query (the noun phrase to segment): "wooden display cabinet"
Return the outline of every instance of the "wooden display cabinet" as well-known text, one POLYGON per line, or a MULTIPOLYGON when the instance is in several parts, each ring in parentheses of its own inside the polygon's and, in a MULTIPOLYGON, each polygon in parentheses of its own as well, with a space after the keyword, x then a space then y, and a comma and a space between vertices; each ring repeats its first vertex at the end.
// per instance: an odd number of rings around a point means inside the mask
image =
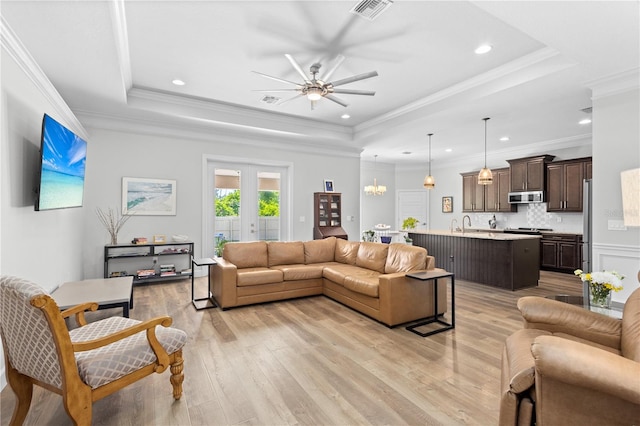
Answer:
POLYGON ((341 201, 341 193, 320 192, 314 194, 314 239, 321 239, 333 236, 338 238, 349 239, 342 226, 341 201))

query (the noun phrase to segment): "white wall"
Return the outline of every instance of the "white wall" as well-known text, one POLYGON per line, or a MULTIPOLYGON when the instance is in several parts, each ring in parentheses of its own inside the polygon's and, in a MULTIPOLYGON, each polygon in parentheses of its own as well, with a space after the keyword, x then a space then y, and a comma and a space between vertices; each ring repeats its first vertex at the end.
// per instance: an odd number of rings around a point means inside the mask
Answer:
MULTIPOLYGON (((0 202, 0 275, 16 275, 33 281, 50 291, 65 281, 75 281, 83 278, 82 265, 83 241, 81 224, 86 208, 82 208, 34 212, 34 190, 38 174, 40 138, 43 114, 48 113, 69 128, 82 135, 84 131, 45 76, 30 64, 25 52, 19 52, 20 44, 11 44, 11 32, 3 27, 1 67, 1 93, 0 178, 1 193, 0 202)), ((0 359, 0 386, 5 386, 4 361, 3 355, 0 359)), ((90 143, 87 150, 91 152, 92 147, 90 143)))
POLYGON ((640 92, 638 88, 638 69, 633 73, 626 73, 615 79, 610 79, 594 84, 593 111, 593 178, 593 227, 594 241, 593 246, 594 270, 616 270, 627 277, 623 282, 624 290, 613 294, 612 301, 617 302, 624 302, 633 290, 639 287, 637 274, 640 269, 640 227, 631 227, 622 231, 609 229, 609 220, 623 220, 620 178, 621 171, 640 167, 640 92), (627 89, 620 89, 621 85, 627 89))
MULTIPOLYGON (((322 192, 324 179, 333 179, 336 192, 342 193, 342 217, 354 216, 354 221, 343 220, 343 227, 352 240, 359 240, 359 167, 360 159, 356 155, 284 151, 267 146, 263 147, 246 145, 257 141, 227 135, 205 134, 195 137, 191 134, 187 137, 167 136, 158 122, 153 135, 123 131, 105 130, 92 122, 85 125, 90 134, 92 149, 87 159, 86 199, 84 220, 83 255, 83 271, 85 278, 103 276, 103 247, 109 240, 108 234, 100 224, 94 212, 96 207, 121 209, 122 177, 134 177, 177 180, 177 214, 173 216, 134 216, 124 226, 118 237, 120 243, 130 242, 133 237, 144 236, 150 238, 155 234, 163 234, 169 237, 175 234, 186 234, 194 241, 196 254, 213 253, 205 248, 202 240, 203 220, 202 215, 203 185, 202 156, 214 158, 218 155, 225 158, 235 157, 241 162, 246 158, 270 161, 285 161, 293 163, 292 178, 292 211, 293 229, 291 240, 308 240, 313 238, 313 192, 322 192)), ((119 125, 115 120, 105 124, 116 129, 119 125)))

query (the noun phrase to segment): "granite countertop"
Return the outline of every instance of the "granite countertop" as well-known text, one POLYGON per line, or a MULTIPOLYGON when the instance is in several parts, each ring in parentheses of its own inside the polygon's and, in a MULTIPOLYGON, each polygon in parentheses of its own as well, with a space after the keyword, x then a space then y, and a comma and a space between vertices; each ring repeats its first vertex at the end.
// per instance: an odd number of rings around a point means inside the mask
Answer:
POLYGON ((491 232, 485 232, 475 229, 471 230, 466 230, 464 234, 460 231, 451 232, 450 230, 432 230, 425 231, 418 230, 411 233, 417 234, 438 235, 465 238, 485 239, 505 241, 521 240, 526 239, 541 239, 541 235, 511 234, 506 234, 501 231, 503 230, 495 230, 491 232))

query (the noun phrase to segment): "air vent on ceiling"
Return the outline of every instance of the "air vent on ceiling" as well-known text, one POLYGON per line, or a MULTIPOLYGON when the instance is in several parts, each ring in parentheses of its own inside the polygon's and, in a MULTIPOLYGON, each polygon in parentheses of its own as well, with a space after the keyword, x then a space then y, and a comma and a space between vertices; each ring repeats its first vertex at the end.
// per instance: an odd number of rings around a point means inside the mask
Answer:
POLYGON ((372 21, 376 18, 390 6, 394 2, 391 0, 361 0, 352 8, 350 12, 360 16, 368 20, 372 21))
POLYGON ((588 114, 592 113, 592 107, 586 107, 588 108, 581 109, 581 111, 588 114))
POLYGON ((281 99, 281 98, 273 96, 267 95, 265 95, 261 100, 262 103, 271 104, 277 104, 281 99))

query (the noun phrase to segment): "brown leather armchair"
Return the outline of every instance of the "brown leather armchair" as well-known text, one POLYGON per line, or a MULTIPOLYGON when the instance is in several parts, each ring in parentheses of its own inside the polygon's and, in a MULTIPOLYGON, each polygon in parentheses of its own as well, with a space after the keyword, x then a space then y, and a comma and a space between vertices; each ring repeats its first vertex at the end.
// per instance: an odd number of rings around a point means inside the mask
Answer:
POLYGON ((587 425, 592 424, 623 425, 640 424, 640 289, 635 289, 625 304, 622 321, 586 310, 581 307, 539 297, 523 297, 517 303, 524 320, 524 329, 517 331, 507 338, 502 357, 500 425, 587 425))

